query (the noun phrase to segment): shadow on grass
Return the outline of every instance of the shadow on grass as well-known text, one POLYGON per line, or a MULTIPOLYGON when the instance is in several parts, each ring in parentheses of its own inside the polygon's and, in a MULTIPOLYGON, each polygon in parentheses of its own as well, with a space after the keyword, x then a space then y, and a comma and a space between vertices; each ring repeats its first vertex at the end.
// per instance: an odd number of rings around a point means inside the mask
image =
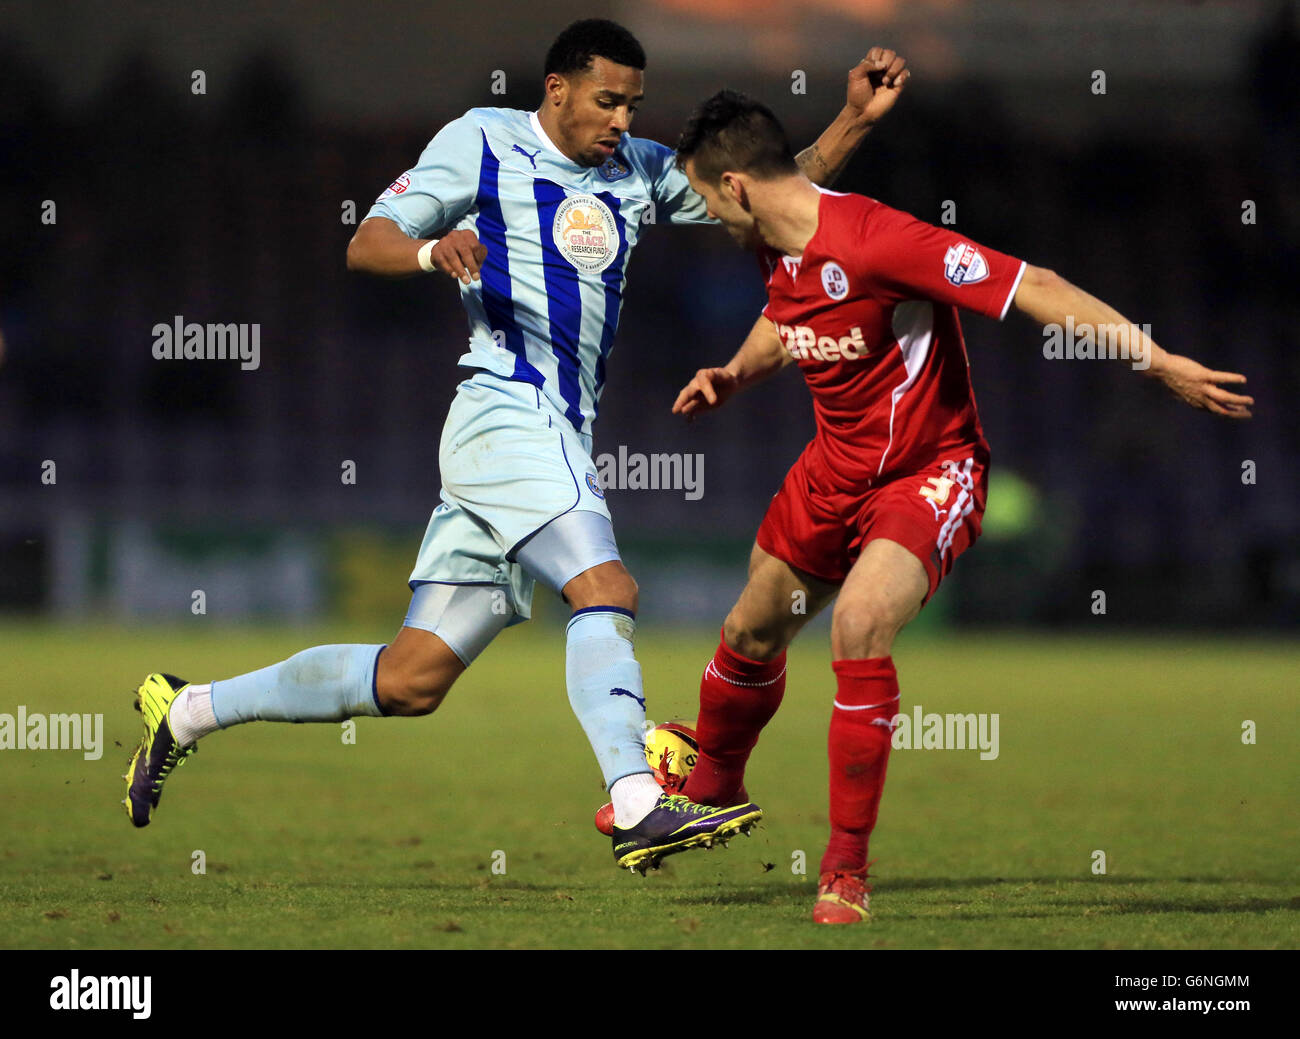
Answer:
POLYGON ((1212 902, 1170 899, 1110 904, 1050 903, 1041 907, 1020 907, 1008 905, 1004 911, 988 911, 966 912, 959 904, 943 913, 887 912, 890 921, 933 921, 938 920, 963 921, 1052 918, 1094 919, 1187 913, 1209 915, 1242 913, 1261 914, 1282 909, 1300 909, 1300 900, 1247 898, 1212 902))
POLYGON ((1243 884, 1282 885, 1291 882, 1282 878, 1267 878, 1261 877, 1239 878, 1221 876, 1171 877, 1141 876, 1070 876, 989 877, 900 877, 896 879, 873 877, 875 883, 892 891, 919 890, 938 890, 956 888, 1039 885, 1054 886, 1085 884, 1092 886, 1111 887, 1175 884, 1235 885, 1243 884))
MULTIPOLYGON (((876 884, 879 894, 900 894, 911 891, 960 891, 949 912, 954 919, 989 919, 1021 917, 1140 915, 1183 912, 1206 914, 1235 913, 1261 913, 1277 910, 1300 910, 1300 896, 1290 895, 1276 898, 1149 892, 1126 897, 1125 889, 1147 886, 1260 884, 1291 887, 1283 880, 1239 880, 1221 877, 1139 878, 1071 877, 905 878, 876 884), (1008 899, 1004 912, 963 912, 960 907, 989 897, 988 888, 998 889, 995 896, 1008 899), (1038 903, 1037 907, 1018 904, 1028 901, 1038 903)), ((753 905, 805 900, 815 889, 810 879, 731 888, 708 893, 690 892, 673 899, 682 904, 715 905, 753 905)), ((934 913, 889 913, 892 919, 934 919, 934 913)))

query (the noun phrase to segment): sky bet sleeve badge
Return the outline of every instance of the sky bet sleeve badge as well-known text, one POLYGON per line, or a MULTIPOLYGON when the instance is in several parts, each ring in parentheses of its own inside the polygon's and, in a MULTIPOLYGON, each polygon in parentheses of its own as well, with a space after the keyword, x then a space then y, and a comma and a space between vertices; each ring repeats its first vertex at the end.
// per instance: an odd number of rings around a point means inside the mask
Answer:
POLYGON ((988 276, 989 271, 986 260, 976 247, 966 243, 959 243, 949 247, 944 258, 946 280, 957 286, 975 283, 983 280, 988 276))

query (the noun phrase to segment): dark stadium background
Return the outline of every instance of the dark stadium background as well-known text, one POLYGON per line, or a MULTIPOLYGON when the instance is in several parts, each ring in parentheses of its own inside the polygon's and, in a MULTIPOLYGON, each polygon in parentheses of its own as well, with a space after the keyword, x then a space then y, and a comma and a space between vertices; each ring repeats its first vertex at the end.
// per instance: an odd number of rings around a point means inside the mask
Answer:
MULTIPOLYGON (((1257 629, 1290 625, 1300 613, 1300 538, 1294 461, 1299 454, 1300 70, 1296 6, 1258 3, 780 3, 453 4, 404 2, 187 5, 129 1, 5 6, 0 29, 0 610, 59 618, 186 618, 197 587, 222 619, 402 613, 405 577, 437 494, 437 443, 466 327, 453 287, 441 278, 386 283, 345 272, 345 202, 363 213, 441 125, 475 105, 537 106, 545 47, 569 20, 599 14, 622 20, 647 46, 647 98, 633 132, 672 144, 693 103, 723 84, 769 101, 802 147, 839 108, 845 72, 872 43, 893 46, 909 58, 914 82, 839 183, 937 223, 945 199, 957 203, 957 227, 978 241, 1055 269, 1151 329, 1163 347, 1248 376, 1257 416, 1243 425, 1191 410, 1118 363, 1045 361, 1039 331, 1024 319, 964 319, 974 383, 997 474, 985 535, 928 612, 939 622, 1257 629), (153 360, 151 326, 180 314, 188 321, 261 323, 261 366, 153 360), (1104 621, 1089 610, 1094 589, 1109 596, 1104 621), (341 483, 342 460, 357 462, 357 485, 341 483), (57 223, 41 223, 43 200, 57 203, 57 223), (206 94, 191 94, 193 70, 206 72, 206 94), (807 94, 791 93, 794 70, 806 72, 807 94), (41 483, 44 460, 56 461, 57 483, 41 483), (507 93, 491 93, 494 71, 506 72, 507 93), (1090 90, 1097 69, 1107 74, 1105 95, 1090 90), (1244 201, 1255 202, 1257 222, 1242 224, 1244 201)), ((676 491, 613 491, 615 526, 641 585, 647 619, 715 625, 740 584, 744 555, 768 499, 813 428, 806 393, 795 371, 688 428, 668 414, 676 390, 699 366, 728 359, 762 300, 753 264, 721 231, 654 228, 636 252, 595 450, 704 453, 704 497, 692 502, 676 491)))

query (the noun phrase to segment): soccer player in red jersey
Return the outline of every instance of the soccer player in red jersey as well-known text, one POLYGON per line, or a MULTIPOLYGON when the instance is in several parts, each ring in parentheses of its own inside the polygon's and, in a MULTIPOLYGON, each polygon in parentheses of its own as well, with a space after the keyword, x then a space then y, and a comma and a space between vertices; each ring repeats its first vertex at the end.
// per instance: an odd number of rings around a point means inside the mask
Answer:
POLYGON ((721 642, 702 679, 698 734, 701 755, 683 790, 695 802, 725 806, 742 797, 745 764, 785 692, 785 651, 804 624, 836 597, 830 640, 836 687, 829 737, 831 835, 821 863, 815 922, 848 923, 870 919, 866 873, 869 837, 876 820, 899 702, 899 684, 891 654, 894 638, 932 596, 955 559, 978 538, 986 496, 989 453, 975 405, 957 308, 1001 319, 1013 306, 1041 324, 1095 332, 1097 344, 1159 379, 1190 405, 1235 418, 1248 418, 1253 400, 1218 385, 1245 383, 1243 375, 1214 371, 1160 348, 1118 312, 1060 277, 865 197, 821 190, 799 172, 780 124, 766 107, 739 94, 724 90, 702 104, 682 135, 677 160, 714 215, 741 244, 759 253, 769 301, 735 357, 724 367, 701 369, 679 394, 672 410, 689 418, 725 403, 736 392, 798 362, 815 402, 816 434, 793 466, 762 521, 750 561, 749 580, 723 625, 721 642))

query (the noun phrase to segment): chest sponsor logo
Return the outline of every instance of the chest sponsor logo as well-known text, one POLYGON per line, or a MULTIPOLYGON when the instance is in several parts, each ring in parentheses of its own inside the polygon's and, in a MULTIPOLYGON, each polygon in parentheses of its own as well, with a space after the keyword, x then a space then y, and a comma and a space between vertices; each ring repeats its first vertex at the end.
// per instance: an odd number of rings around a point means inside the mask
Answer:
POLYGON ((827 335, 820 336, 809 326, 788 326, 777 323, 776 328, 788 352, 797 360, 810 360, 828 362, 865 359, 869 353, 861 328, 855 325, 847 336, 835 337, 827 335))
POLYGON ((849 287, 847 277, 841 266, 832 261, 824 264, 821 270, 821 279, 824 290, 831 299, 837 301, 844 299, 847 295, 849 287))
POLYGON ((967 243, 956 243, 946 251, 944 260, 945 276, 949 282, 956 286, 978 283, 988 277, 989 271, 986 260, 976 247, 967 243))
POLYGON ((395 180, 375 201, 379 201, 403 194, 409 188, 411 181, 411 173, 408 171, 395 180))
POLYGON ((552 234, 558 250, 579 271, 597 273, 606 269, 614 260, 619 242, 617 226, 613 214, 605 203, 592 195, 580 195, 567 198, 557 208, 553 223, 552 234))

